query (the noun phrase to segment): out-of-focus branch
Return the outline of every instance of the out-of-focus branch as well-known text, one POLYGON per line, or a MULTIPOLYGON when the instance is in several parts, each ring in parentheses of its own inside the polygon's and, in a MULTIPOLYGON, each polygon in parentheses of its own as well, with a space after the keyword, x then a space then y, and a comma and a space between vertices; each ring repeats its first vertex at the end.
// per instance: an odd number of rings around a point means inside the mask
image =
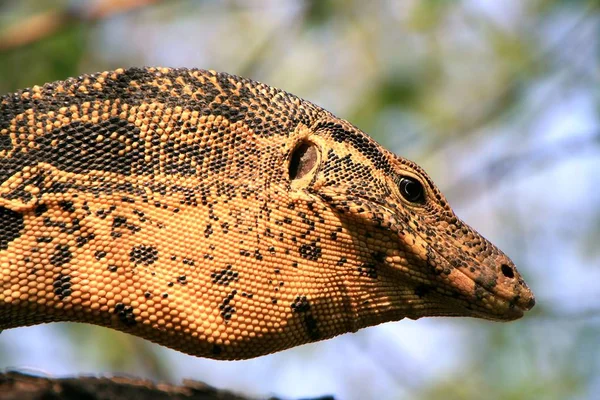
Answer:
MULTIPOLYGON (((110 378, 85 377, 67 378, 60 379, 41 377, 15 372, 0 373, 0 400, 51 399, 90 399, 105 399, 120 400, 137 399, 208 400, 246 400, 250 398, 224 390, 220 390, 198 381, 184 380, 182 385, 160 384, 137 378, 114 377, 110 378)), ((334 400, 333 396, 323 396, 318 400, 334 400)), ((269 399, 277 400, 276 396, 269 399)))
MULTIPOLYGON (((511 106, 520 102, 522 95, 522 82, 516 79, 509 82, 503 90, 499 91, 496 97, 489 100, 489 106, 480 114, 467 117, 458 129, 442 138, 430 143, 422 153, 433 160, 450 144, 457 141, 457 132, 461 132, 460 140, 464 140, 479 135, 484 128, 517 111, 518 107, 511 106)), ((572 45, 575 36, 580 35, 580 26, 591 18, 595 18, 595 14, 598 9, 596 4, 590 3, 572 25, 557 39, 547 48, 538 50, 537 54, 532 55, 522 66, 523 70, 534 70, 537 66, 547 64, 552 56, 557 54, 559 49, 563 49, 561 55, 557 59, 568 69, 571 61, 569 58, 574 52, 590 50, 586 49, 581 50, 572 45)), ((565 77, 565 73, 553 78, 552 90, 553 94, 560 89, 565 77)), ((530 113, 529 118, 547 108, 547 102, 543 102, 530 113)))
POLYGON ((59 10, 54 10, 41 13, 17 22, 0 33, 0 52, 22 47, 31 44, 48 37, 73 25, 82 22, 93 22, 119 14, 127 12, 162 1, 163 0, 103 0, 105 1, 95 2, 83 9, 77 8, 67 8, 59 10))

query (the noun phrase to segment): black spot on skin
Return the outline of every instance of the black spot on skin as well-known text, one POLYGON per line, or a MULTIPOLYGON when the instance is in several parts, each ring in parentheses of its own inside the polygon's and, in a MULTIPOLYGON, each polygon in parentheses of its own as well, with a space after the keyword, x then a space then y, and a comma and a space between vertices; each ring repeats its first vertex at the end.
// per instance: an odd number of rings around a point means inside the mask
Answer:
POLYGON ((133 233, 137 232, 141 230, 141 228, 135 224, 129 223, 126 217, 118 215, 114 215, 111 227, 111 236, 114 238, 118 238, 122 236, 123 232, 121 228, 125 228, 129 230, 129 231, 133 233))
POLYGON ((428 285, 424 284, 420 284, 415 287, 414 292, 419 298, 421 298, 427 295, 432 289, 432 287, 428 285))
POLYGON ((231 304, 238 291, 234 290, 224 298, 219 306, 221 316, 225 321, 229 321, 233 315, 236 311, 235 307, 231 304))
POLYGON ((312 314, 311 305, 309 301, 306 296, 297 296, 293 303, 291 305, 291 309, 293 313, 300 314, 302 318, 303 325, 306 331, 308 336, 312 341, 316 341, 321 338, 321 334, 318 328, 317 322, 312 314))
POLYGON ((72 254, 68 245, 62 244, 58 244, 60 245, 56 245, 54 254, 50 258, 50 263, 54 266, 59 267, 71 261, 72 258, 72 254))
POLYGON ((63 300, 71 294, 71 279, 69 275, 58 274, 53 283, 54 293, 58 296, 60 300, 63 300))
POLYGON ((136 323, 133 306, 127 306, 122 303, 116 303, 113 313, 118 316, 119 320, 126 326, 134 326, 136 323))
POLYGON ((222 347, 218 345, 214 344, 212 347, 211 352, 214 355, 220 355, 222 352, 222 347))
POLYGON ((95 250, 94 257, 97 259, 95 260, 100 260, 106 257, 107 254, 106 251, 101 250, 97 250, 96 252, 95 250))
POLYGON ((235 282, 239 280, 239 276, 238 272, 234 271, 232 265, 229 264, 223 269, 219 271, 214 271, 211 275, 212 283, 227 286, 232 282, 235 282))
POLYGON ((385 261, 386 255, 384 252, 376 252, 371 254, 375 262, 379 263, 383 263, 385 261))
POLYGON ((150 265, 158 260, 158 251, 155 247, 146 245, 136 245, 131 249, 130 254, 130 261, 137 265, 150 265))
POLYGON ((372 263, 364 263, 359 267, 357 269, 358 271, 360 276, 364 276, 368 277, 372 279, 377 279, 378 275, 377 273, 376 264, 372 263))
POLYGON ((82 247, 95 238, 95 234, 94 233, 90 233, 86 235, 81 235, 76 237, 76 241, 77 247, 82 247))
POLYGON ((178 283, 182 285, 186 285, 187 283, 187 279, 185 275, 182 275, 177 278, 178 283))
POLYGON ((213 232, 212 225, 208 223, 204 231, 204 235, 206 238, 210 237, 210 236, 213 232))
POLYGON ((22 214, 16 212, 4 207, 0 207, 0 250, 6 250, 11 242, 20 237, 25 226, 22 214))
POLYGON ((48 236, 43 236, 36 238, 36 240, 39 243, 49 243, 53 241, 53 238, 48 236))
POLYGON ((110 265, 109 267, 108 265, 108 270, 111 272, 117 272, 118 268, 116 265, 110 265))
POLYGON ((229 223, 225 222, 223 223, 221 223, 221 227, 224 234, 230 233, 229 232, 229 223))
POLYGON ((300 246, 299 251, 300 256, 306 259, 315 261, 319 259, 321 255, 321 248, 317 245, 316 241, 311 243, 300 246))
POLYGON ((64 211, 67 212, 71 213, 75 212, 74 203, 71 201, 63 200, 58 202, 59 207, 64 211))

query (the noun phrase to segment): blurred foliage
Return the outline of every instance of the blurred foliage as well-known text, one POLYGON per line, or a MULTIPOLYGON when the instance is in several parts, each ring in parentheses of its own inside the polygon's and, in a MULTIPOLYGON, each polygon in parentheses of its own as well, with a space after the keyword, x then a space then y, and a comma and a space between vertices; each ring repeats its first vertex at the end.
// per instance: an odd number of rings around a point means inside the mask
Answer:
MULTIPOLYGON (((381 342, 378 327, 351 336, 241 364, 215 363, 180 356, 130 336, 95 327, 60 324, 42 332, 65 339, 63 359, 74 363, 70 371, 111 371, 171 380, 187 376, 249 392, 310 395, 312 389, 292 389, 297 380, 344 398, 501 399, 593 399, 600 391, 600 191, 600 174, 600 0, 455 1, 444 0, 362 1, 357 0, 253 1, 147 1, 112 0, 66 1, 6 0, 0 3, 0 93, 85 73, 131 65, 160 65, 211 68, 254 78, 285 89, 317 103, 356 124, 392 150, 419 161, 431 173, 460 214, 513 257, 538 296, 538 306, 521 321, 506 325, 464 320, 436 320, 435 325, 416 323, 423 330, 411 340, 405 333, 414 328, 402 322, 381 342), (44 16, 55 16, 52 33, 21 45, 12 45, 16 35, 36 37, 44 16), (288 382, 287 371, 302 371, 288 382), (395 345, 411 343, 400 351, 395 345), (439 344, 424 340, 439 337, 439 344), (86 348, 84 361, 78 356, 86 348)), ((10 331, 0 335, 0 367, 27 363, 31 343, 11 344, 6 338, 10 331)))

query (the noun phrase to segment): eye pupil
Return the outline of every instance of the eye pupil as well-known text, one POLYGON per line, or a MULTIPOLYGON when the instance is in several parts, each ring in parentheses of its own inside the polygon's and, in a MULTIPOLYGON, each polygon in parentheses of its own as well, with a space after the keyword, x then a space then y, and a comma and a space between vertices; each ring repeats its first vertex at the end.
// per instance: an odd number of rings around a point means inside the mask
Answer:
POLYGON ((399 184, 401 195, 407 200, 411 202, 424 202, 424 191, 422 185, 418 181, 413 178, 407 177, 402 177, 399 184))

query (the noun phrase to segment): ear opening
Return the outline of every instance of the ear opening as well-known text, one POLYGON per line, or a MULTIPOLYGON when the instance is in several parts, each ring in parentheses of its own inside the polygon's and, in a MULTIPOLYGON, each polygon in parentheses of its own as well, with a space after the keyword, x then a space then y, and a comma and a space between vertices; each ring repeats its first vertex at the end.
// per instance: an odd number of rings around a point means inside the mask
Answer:
POLYGON ((291 153, 289 167, 289 175, 291 182, 302 178, 315 169, 317 165, 319 157, 319 153, 316 145, 310 141, 304 140, 298 143, 297 143, 291 153))

